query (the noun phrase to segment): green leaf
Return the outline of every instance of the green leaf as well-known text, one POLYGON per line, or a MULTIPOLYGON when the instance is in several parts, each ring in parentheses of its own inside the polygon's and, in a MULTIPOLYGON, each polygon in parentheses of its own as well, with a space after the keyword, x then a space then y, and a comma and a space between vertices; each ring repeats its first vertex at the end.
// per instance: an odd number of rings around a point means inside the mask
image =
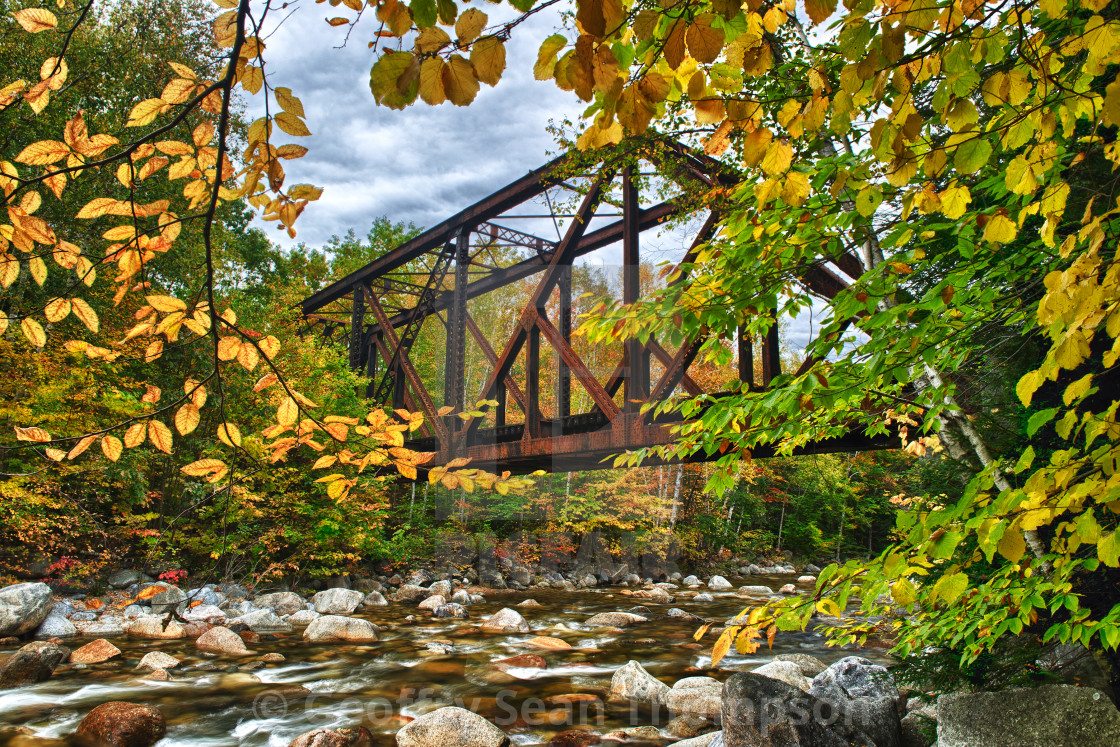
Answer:
POLYGON ((1058 411, 1058 408, 1048 408, 1048 409, 1040 411, 1030 416, 1027 426, 1027 436, 1033 436, 1037 430, 1054 418, 1058 411))
POLYGON ((987 163, 992 153, 992 146, 984 139, 980 137, 975 137, 961 143, 957 148, 954 155, 954 165, 959 172, 965 174, 974 173, 987 163))
POLYGON ((968 586, 968 579, 965 574, 959 572, 944 576, 937 581, 934 586, 933 593, 937 596, 941 597, 947 604, 953 604, 964 592, 968 586))
POLYGON ((413 0, 409 5, 410 12, 418 28, 433 27, 437 22, 437 9, 435 0, 413 0))
POLYGON ((865 217, 870 217, 882 202, 883 196, 881 190, 873 186, 867 186, 858 193, 855 202, 858 212, 865 217))
POLYGON ((397 109, 401 109, 415 101, 419 90, 419 62, 410 52, 386 52, 377 61, 371 69, 370 80, 370 88, 378 104, 397 109), (415 75, 411 74, 415 68, 415 75))
POLYGON ((1112 568, 1120 566, 1120 531, 1115 531, 1101 537, 1097 543, 1097 549, 1099 560, 1112 568))
POLYGON ((1021 455, 1016 464, 1013 470, 1015 473, 1019 473, 1030 467, 1035 457, 1035 452, 1032 446, 1028 446, 1021 455))

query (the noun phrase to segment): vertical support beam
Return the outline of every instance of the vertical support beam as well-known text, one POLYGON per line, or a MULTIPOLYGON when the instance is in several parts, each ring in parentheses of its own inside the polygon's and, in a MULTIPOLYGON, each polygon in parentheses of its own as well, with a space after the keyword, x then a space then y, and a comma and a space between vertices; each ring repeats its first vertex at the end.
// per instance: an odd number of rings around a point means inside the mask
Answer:
POLYGON ((364 338, 364 295, 361 287, 357 285, 352 290, 352 302, 351 325, 349 337, 349 362, 352 369, 360 369, 364 361, 363 348, 368 344, 364 338))
MULTIPOLYGON (((638 189, 634 179, 634 167, 627 167, 623 176, 623 303, 628 304, 636 303, 640 296, 640 260, 639 237, 640 233, 639 218, 640 207, 638 189)), ((649 354, 637 337, 624 341, 624 357, 628 368, 624 388, 624 410, 635 410, 640 406, 631 400, 648 400, 650 361, 649 354)))
POLYGON ((463 410, 465 398, 465 379, 467 294, 466 290, 470 260, 469 253, 470 227, 464 226, 458 233, 455 250, 455 281, 452 301, 448 315, 445 375, 444 405, 453 406, 457 412, 463 410))
POLYGON ((540 412, 539 408, 540 394, 540 331, 538 327, 534 326, 527 331, 528 338, 526 348, 526 393, 527 401, 526 424, 526 432, 530 438, 538 438, 540 434, 540 412))
POLYGON ((754 377, 754 367, 753 344, 746 326, 741 324, 738 328, 738 370, 740 382, 747 384, 749 390, 755 387, 754 377))
POLYGON ((495 398, 498 403, 495 414, 495 426, 500 429, 506 425, 507 391, 505 381, 498 382, 495 398))
POLYGON ((763 370, 762 374, 764 387, 769 387, 773 379, 781 373, 779 349, 779 335, 777 313, 773 314, 773 322, 763 342, 763 370))
MULTIPOLYGON (((569 264, 562 267, 558 285, 559 298, 558 311, 559 316, 558 323, 560 335, 570 346, 572 329, 572 268, 569 264)), ((556 423, 562 426, 563 421, 571 414, 571 370, 564 358, 557 351, 557 383, 555 415, 556 423)))

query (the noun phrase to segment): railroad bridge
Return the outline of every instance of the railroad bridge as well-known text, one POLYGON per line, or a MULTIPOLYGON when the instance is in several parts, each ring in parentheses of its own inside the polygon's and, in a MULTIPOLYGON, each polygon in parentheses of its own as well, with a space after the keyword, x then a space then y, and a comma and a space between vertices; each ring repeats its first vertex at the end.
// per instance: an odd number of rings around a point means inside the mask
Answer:
MULTIPOLYGON (((588 164, 586 154, 567 154, 521 177, 302 301, 303 318, 326 342, 347 345, 351 366, 369 379, 364 394, 375 403, 425 414, 425 423, 407 447, 438 453, 433 465, 466 456, 472 466, 499 472, 562 471, 600 468, 611 455, 672 442, 671 419, 640 413, 642 403, 663 400, 680 392, 692 396, 705 393, 689 371, 705 339, 697 335, 673 350, 654 339, 622 341, 613 361, 590 366, 573 347, 572 265, 595 252, 621 252, 621 300, 629 304, 640 298, 642 235, 673 222, 679 234, 691 225, 692 238, 680 264, 688 265, 713 238, 721 216, 718 195, 735 181, 717 162, 676 143, 659 141, 588 164), (528 297, 517 314, 508 308, 501 333, 488 335, 470 310, 473 301, 512 286, 528 297), (442 337, 442 377, 415 359, 417 341, 426 334, 442 337), (468 393, 468 348, 487 370, 470 372, 481 384, 468 393), (573 383, 582 388, 583 411, 573 412, 573 383), (484 417, 459 418, 485 399, 484 417), (544 238, 526 226, 551 228, 557 238, 544 238), (542 396, 542 373, 551 385, 542 396)), ((757 345, 741 331, 736 342, 739 379, 753 389, 767 388, 780 372, 779 325, 775 322, 757 345)), ((805 267, 799 278, 812 294, 830 299, 847 285, 840 273, 823 263, 805 267)), ((853 433, 805 447, 808 452, 863 450, 888 447, 889 440, 853 433)), ((862 272, 858 261, 849 255, 838 258, 832 267, 854 278, 862 272)), ((673 282, 689 282, 683 271, 673 282)))

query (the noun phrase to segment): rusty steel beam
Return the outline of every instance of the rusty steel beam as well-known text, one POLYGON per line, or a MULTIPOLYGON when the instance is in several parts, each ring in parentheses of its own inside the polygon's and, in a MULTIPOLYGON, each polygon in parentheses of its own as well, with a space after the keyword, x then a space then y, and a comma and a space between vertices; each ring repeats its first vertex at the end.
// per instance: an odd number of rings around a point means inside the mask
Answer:
POLYGON ((617 405, 591 372, 585 363, 544 314, 538 314, 534 322, 535 327, 540 330, 571 371, 588 392, 598 409, 610 420, 614 420, 620 411, 617 405))
MULTIPOLYGON (((467 312, 465 318, 467 327, 473 337, 492 366, 497 363, 497 355, 472 316, 467 312)), ((507 376, 503 383, 524 413, 528 413, 528 406, 524 395, 516 382, 511 376, 507 376)))

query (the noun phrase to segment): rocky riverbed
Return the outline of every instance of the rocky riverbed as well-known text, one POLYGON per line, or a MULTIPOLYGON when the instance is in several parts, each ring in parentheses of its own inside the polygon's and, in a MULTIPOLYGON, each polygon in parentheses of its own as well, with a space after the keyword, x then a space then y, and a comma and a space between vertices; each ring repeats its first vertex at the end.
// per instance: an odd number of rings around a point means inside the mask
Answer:
MULTIPOLYGON (((914 747, 929 745, 937 726, 938 708, 901 695, 886 669, 882 650, 828 650, 813 632, 780 635, 774 647, 746 656, 733 651, 715 668, 709 656, 713 633, 697 644, 692 635, 704 621, 717 628, 752 602, 776 593, 803 593, 812 588, 813 577, 780 567, 748 576, 674 579, 661 584, 621 577, 622 586, 564 578, 516 590, 476 586, 464 577, 435 578, 423 573, 371 582, 364 591, 334 587, 311 595, 267 588, 254 592, 233 584, 184 589, 131 574, 113 579, 121 589, 100 597, 59 598, 45 584, 19 584, 0 591, 0 741, 31 747, 75 742, 121 745, 266 745, 306 747, 576 745, 609 744, 732 747, 759 745, 914 747)), ((1045 744, 1120 744, 1120 716, 1107 698, 1093 700, 1088 688, 1069 688, 1081 718, 1096 740, 1045 744)), ((943 736, 939 746, 1002 744, 971 741, 964 717, 954 720, 964 737, 943 736)))

